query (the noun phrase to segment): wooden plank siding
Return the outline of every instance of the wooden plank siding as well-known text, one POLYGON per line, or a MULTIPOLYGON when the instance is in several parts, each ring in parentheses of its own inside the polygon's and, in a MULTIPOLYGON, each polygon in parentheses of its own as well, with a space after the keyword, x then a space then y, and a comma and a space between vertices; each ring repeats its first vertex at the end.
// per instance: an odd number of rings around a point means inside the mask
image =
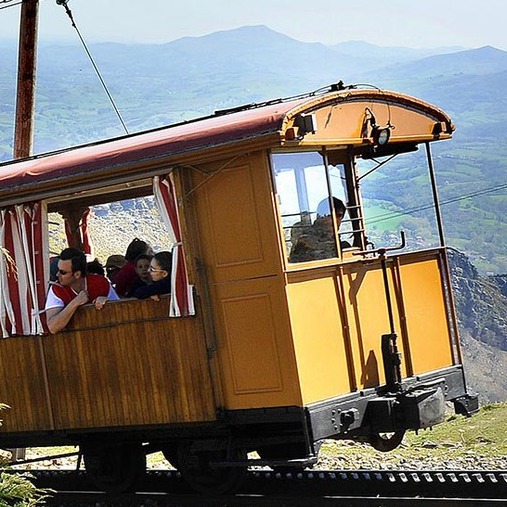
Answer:
POLYGON ((29 430, 34 431, 52 428, 51 414, 45 379, 40 343, 40 337, 15 336, 3 339, 0 338, 0 401, 10 406, 9 410, 2 411, 0 417, 4 421, 0 428, 0 433, 25 431, 29 430))
MULTIPOLYGON (((3 359, 9 351, 5 345, 11 342, 16 348, 14 356, 19 357, 19 344, 24 340, 28 344, 37 340, 43 342, 40 356, 34 346, 23 348, 20 364, 31 364, 30 368, 23 367, 15 370, 24 372, 18 380, 18 386, 24 393, 10 403, 32 410, 27 416, 18 412, 15 424, 5 424, 4 431, 30 431, 36 429, 58 430, 69 429, 152 425, 216 420, 216 411, 209 371, 201 317, 173 318, 168 317, 168 297, 159 302, 153 300, 109 302, 101 312, 90 306, 80 308, 66 329, 58 334, 30 339, 20 337, 1 341, 3 359), (54 425, 50 425, 51 416, 40 407, 44 400, 41 354, 46 363, 48 388, 54 425)), ((2 381, 13 376, 12 367, 3 360, 4 368, 0 372, 2 381)))

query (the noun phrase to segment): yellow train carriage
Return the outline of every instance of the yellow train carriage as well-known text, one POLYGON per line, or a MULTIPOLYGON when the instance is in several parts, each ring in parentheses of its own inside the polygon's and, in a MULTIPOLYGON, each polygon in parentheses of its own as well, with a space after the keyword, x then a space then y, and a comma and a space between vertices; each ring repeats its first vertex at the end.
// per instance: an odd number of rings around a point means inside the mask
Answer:
POLYGON ((92 307, 81 307, 65 330, 52 336, 45 333, 43 313, 49 254, 45 242, 35 248, 29 306, 37 325, 22 327, 22 312, 8 311, 23 291, 12 283, 5 260, 1 263, 3 298, 1 317, 4 339, 0 340, 0 400, 11 406, 0 429, 0 444, 5 447, 73 443, 81 445, 87 467, 104 488, 126 488, 143 468, 145 453, 161 449, 197 489, 224 491, 236 486, 249 462, 245 452, 257 450, 263 463, 303 466, 316 460, 320 440, 327 438, 366 439, 383 451, 398 445, 405 430, 428 427, 443 421, 446 400, 453 401, 460 414, 477 411, 477 398, 467 395, 429 143, 451 138, 454 127, 445 112, 415 98, 393 92, 332 85, 326 92, 221 111, 200 120, 0 165, 0 206, 2 213, 2 245, 9 250, 7 215, 31 202, 40 205, 38 222, 44 238, 48 210, 78 221, 82 210, 94 205, 153 194, 153 180, 171 174, 176 198, 178 225, 195 310, 170 317, 174 301, 168 296, 162 302, 126 300, 108 303, 100 313, 92 307), (371 243, 361 190, 358 161, 383 159, 417 150, 421 143, 425 148, 437 212, 438 246, 417 251, 404 242, 377 247, 371 243), (309 258, 294 257, 295 246, 306 236, 309 258), (314 236, 310 229, 324 217, 327 225, 314 236), (336 198, 346 205, 345 216, 337 216, 336 198), (104 481, 105 471, 113 469, 115 473, 104 481))

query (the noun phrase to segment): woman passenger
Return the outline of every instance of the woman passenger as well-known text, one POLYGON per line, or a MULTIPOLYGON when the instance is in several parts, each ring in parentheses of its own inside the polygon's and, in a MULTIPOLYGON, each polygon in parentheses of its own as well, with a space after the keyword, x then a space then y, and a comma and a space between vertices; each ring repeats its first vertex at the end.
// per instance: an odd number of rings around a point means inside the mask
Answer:
POLYGON ((117 294, 121 297, 126 297, 135 281, 137 280, 138 276, 135 269, 135 259, 142 254, 151 254, 152 252, 151 246, 146 242, 136 238, 128 245, 125 256, 127 262, 120 270, 117 274, 115 280, 115 287, 117 294))
POLYGON ((135 298, 142 299, 150 298, 156 301, 160 301, 160 295, 171 293, 171 282, 172 254, 168 250, 156 253, 151 260, 149 270, 152 283, 144 286, 137 289, 133 295, 135 298))

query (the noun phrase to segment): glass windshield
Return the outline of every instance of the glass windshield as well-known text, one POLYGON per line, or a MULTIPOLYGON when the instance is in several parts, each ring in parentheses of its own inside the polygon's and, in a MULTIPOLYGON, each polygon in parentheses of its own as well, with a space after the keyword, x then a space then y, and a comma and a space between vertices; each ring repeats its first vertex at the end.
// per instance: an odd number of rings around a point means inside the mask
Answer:
POLYGON ((327 165, 322 155, 318 152, 290 153, 273 154, 273 162, 287 257, 290 263, 294 263, 334 258, 339 256, 337 244, 341 245, 341 249, 351 246, 346 241, 347 232, 350 232, 350 225, 346 211, 346 192, 342 165, 335 166, 327 165), (337 240, 332 215, 330 210, 334 210, 336 225, 339 231, 340 243, 337 240))

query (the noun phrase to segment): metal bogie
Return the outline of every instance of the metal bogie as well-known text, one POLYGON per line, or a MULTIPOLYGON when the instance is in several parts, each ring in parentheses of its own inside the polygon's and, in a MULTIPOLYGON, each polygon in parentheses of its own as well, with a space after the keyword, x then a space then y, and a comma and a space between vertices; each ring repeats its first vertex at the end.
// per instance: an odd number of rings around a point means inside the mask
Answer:
POLYGON ((400 387, 400 392, 390 393, 384 385, 378 389, 366 390, 339 399, 331 400, 308 407, 314 439, 335 438, 359 439, 381 433, 396 432, 428 428, 440 423, 445 419, 446 401, 458 403, 463 411, 458 413, 470 416, 477 411, 477 396, 468 395, 464 400, 471 400, 466 404, 459 398, 453 398, 454 392, 462 392, 464 388, 461 368, 452 368, 435 374, 406 380, 400 387))

